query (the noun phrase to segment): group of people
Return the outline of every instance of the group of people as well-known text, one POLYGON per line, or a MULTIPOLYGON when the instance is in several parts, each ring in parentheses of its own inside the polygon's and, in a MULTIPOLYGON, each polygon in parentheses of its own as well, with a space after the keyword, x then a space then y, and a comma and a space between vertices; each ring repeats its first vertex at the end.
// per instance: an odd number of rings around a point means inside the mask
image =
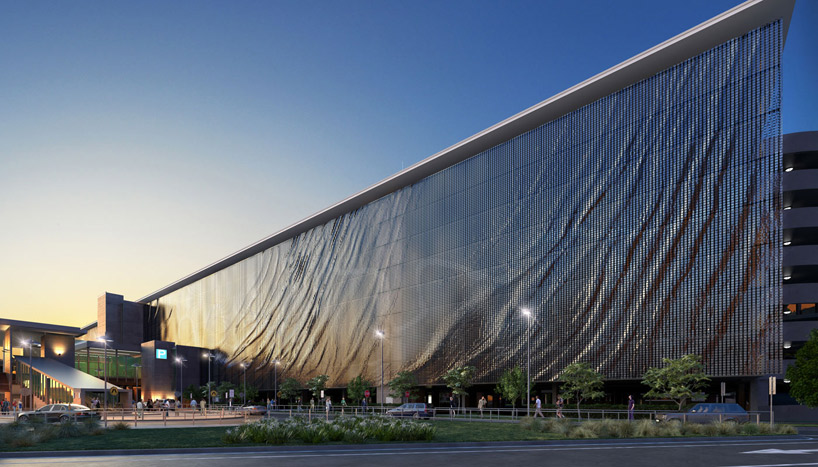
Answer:
POLYGON ((14 412, 23 410, 23 405, 22 401, 17 401, 11 402, 8 400, 3 400, 0 403, 0 411, 3 415, 7 415, 14 411, 14 412))

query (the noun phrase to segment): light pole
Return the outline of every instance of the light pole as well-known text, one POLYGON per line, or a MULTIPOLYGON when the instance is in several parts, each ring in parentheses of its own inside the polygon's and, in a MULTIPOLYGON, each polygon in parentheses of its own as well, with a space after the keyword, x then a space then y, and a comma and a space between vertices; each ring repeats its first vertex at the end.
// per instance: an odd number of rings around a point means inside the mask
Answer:
POLYGON ((182 357, 176 357, 175 360, 179 367, 179 374, 180 396, 180 401, 182 408, 184 408, 183 399, 184 392, 183 379, 183 372, 184 364, 187 360, 182 357))
POLYGON ((104 406, 103 413, 105 416, 104 425, 107 429, 107 401, 108 397, 107 380, 107 346, 109 342, 112 342, 112 339, 110 339, 105 336, 102 336, 96 339, 104 344, 104 361, 103 365, 104 381, 104 406))
POLYGON ((527 347, 527 409, 527 416, 530 415, 530 380, 531 382, 530 373, 530 348, 531 328, 532 320, 531 311, 528 309, 522 309, 522 313, 528 318, 527 347))
POLYGON ((381 345, 381 378, 380 393, 379 395, 381 399, 381 411, 383 414, 384 396, 384 349, 383 351, 384 344, 384 340, 385 336, 382 330, 377 330, 376 333, 377 337, 380 339, 381 345))
POLYGON ((28 344, 29 350, 29 379, 28 377, 29 385, 29 390, 30 394, 29 401, 30 402, 29 409, 34 411, 33 402, 33 396, 34 398, 33 389, 33 363, 32 359, 33 353, 33 346, 40 347, 40 344, 35 343, 32 339, 27 340, 20 343, 24 345, 28 344))
POLYGON ((246 407, 246 392, 247 388, 246 383, 246 376, 247 364, 242 362, 241 366, 243 369, 243 386, 242 390, 243 400, 243 407, 246 407))
POLYGON ((213 353, 208 351, 202 354, 202 357, 208 359, 208 380, 207 384, 208 392, 208 408, 212 408, 212 400, 211 396, 212 390, 210 386, 211 372, 211 361, 214 357, 213 353))
POLYGON ((274 395, 273 399, 274 403, 274 408, 277 407, 278 403, 277 396, 277 366, 278 366, 280 362, 278 359, 274 359, 273 364, 274 362, 274 395))

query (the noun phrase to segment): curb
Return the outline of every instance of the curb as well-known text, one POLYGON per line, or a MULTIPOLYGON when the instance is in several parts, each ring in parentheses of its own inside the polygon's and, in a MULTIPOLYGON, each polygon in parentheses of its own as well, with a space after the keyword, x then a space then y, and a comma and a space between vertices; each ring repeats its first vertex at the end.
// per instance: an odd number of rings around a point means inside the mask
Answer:
POLYGON ((262 446, 193 448, 137 449, 50 451, 32 451, 0 452, 0 458, 78 457, 131 456, 182 454, 247 453, 261 453, 311 451, 350 451, 383 450, 412 447, 423 448, 484 447, 501 446, 556 446, 622 444, 680 444, 693 443, 702 444, 729 441, 801 441, 813 438, 793 434, 786 438, 780 436, 752 436, 707 438, 703 437, 689 438, 649 438, 603 439, 536 441, 501 441, 438 443, 426 443, 420 442, 410 443, 374 444, 329 445, 262 446))

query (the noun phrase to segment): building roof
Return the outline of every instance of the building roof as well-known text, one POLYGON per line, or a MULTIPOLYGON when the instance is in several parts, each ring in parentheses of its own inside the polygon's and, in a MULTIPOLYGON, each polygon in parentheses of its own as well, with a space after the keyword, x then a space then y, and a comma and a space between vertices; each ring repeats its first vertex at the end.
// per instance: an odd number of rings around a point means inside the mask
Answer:
POLYGON ((84 333, 80 328, 68 326, 15 320, 0 318, 0 331, 4 331, 11 327, 39 333, 58 334, 64 334, 76 336, 82 335, 84 333))
MULTIPOLYGON (((51 359, 35 357, 31 357, 31 366, 36 370, 52 379, 76 390, 77 389, 105 391, 105 381, 91 375, 51 359)), ((107 384, 108 390, 112 387, 120 388, 108 382, 107 384)), ((20 360, 27 364, 29 360, 27 357, 20 360)))
POLYGON ((318 226, 453 165, 593 102, 618 90, 638 82, 754 29, 782 18, 785 39, 794 6, 796 0, 749 0, 668 40, 474 135, 419 162, 374 185, 245 248, 203 268, 138 300, 143 303, 149 302, 318 226))

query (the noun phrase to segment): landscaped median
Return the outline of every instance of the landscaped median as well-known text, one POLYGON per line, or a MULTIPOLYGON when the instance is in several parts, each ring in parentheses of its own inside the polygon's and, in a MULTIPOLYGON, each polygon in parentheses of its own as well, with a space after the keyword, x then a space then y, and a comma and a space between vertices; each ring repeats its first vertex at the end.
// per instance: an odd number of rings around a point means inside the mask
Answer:
POLYGON ((231 428, 217 427, 128 429, 127 424, 117 424, 108 429, 102 429, 98 423, 80 424, 69 422, 60 424, 26 423, 17 422, 0 425, 0 451, 142 450, 170 448, 202 448, 271 445, 335 444, 406 442, 464 442, 557 440, 583 438, 611 438, 796 434, 795 428, 789 425, 744 424, 722 423, 699 425, 670 422, 598 420, 586 421, 525 418, 520 423, 498 422, 473 422, 440 420, 428 422, 392 419, 384 417, 363 417, 345 416, 330 422, 296 418, 285 421, 262 421, 231 428))

